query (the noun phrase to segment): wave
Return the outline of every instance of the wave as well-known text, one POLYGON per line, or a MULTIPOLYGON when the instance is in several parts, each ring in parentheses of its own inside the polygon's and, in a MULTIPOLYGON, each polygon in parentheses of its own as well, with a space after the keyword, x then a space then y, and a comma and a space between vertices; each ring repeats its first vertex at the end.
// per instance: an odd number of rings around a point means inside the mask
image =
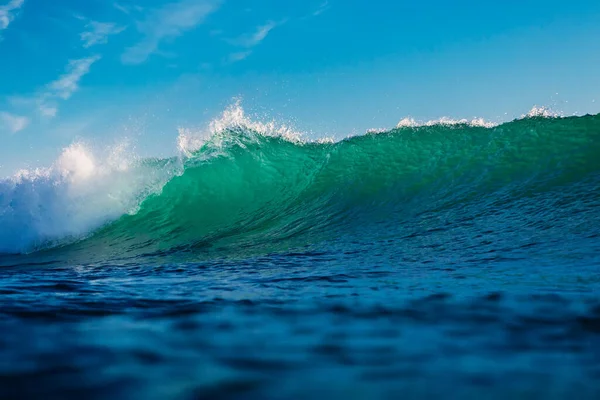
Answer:
MULTIPOLYGON (((18 172, 13 178, 0 182, 0 253, 25 253, 70 244, 90 251, 137 256, 177 251, 195 252, 210 249, 239 249, 284 242, 298 245, 373 229, 384 229, 392 235, 404 223, 423 213, 485 201, 488 207, 500 207, 543 192, 568 189, 590 178, 596 185, 600 168, 600 116, 557 117, 541 111, 504 124, 491 124, 481 120, 441 120, 426 124, 404 119, 395 129, 334 141, 328 138, 310 141, 291 128, 273 123, 259 123, 248 120, 239 104, 228 109, 202 133, 181 129, 178 138, 180 154, 170 159, 140 159, 132 156, 123 145, 97 156, 81 143, 70 145, 50 168, 18 172)), ((598 199, 593 185, 585 187, 583 195, 598 199)))

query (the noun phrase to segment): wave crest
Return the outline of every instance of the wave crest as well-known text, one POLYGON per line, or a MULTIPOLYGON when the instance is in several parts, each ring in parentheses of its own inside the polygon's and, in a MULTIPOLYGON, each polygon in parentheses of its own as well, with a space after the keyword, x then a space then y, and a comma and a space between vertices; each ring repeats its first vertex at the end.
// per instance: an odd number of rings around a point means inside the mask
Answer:
POLYGON ((442 126, 449 126, 464 125, 473 127, 477 127, 492 128, 498 125, 497 123, 489 122, 482 118, 475 118, 470 120, 466 119, 455 119, 447 117, 444 117, 437 119, 424 122, 416 121, 415 119, 408 117, 404 118, 397 124, 397 128, 406 128, 427 127, 439 125, 442 126))
MULTIPOLYGON (((276 239, 302 231, 318 230, 340 218, 355 223, 359 215, 396 215, 411 204, 430 208, 435 203, 479 198, 492 188, 521 185, 524 191, 538 190, 550 180, 569 183, 590 172, 600 170, 599 116, 563 118, 550 118, 546 111, 536 111, 534 116, 499 125, 480 120, 455 120, 444 118, 422 124, 407 118, 396 130, 380 131, 380 135, 356 136, 336 142, 330 139, 310 140, 285 124, 252 121, 238 103, 234 103, 204 130, 180 129, 178 139, 180 155, 169 159, 139 159, 125 143, 97 153, 82 143, 75 143, 64 150, 51 167, 20 171, 11 178, 0 181, 0 253, 22 253, 87 237, 106 225, 103 236, 109 242, 128 237, 139 248, 187 247, 232 236, 251 238, 254 233, 268 229, 263 238, 276 239)), ((367 217, 361 226, 370 224, 367 217)))
POLYGON ((241 132, 247 135, 258 135, 266 137, 279 137, 291 142, 300 143, 306 141, 304 134, 295 130, 288 125, 279 123, 273 120, 266 122, 255 121, 248 117, 241 104, 239 100, 225 109, 221 116, 211 121, 207 129, 201 129, 179 128, 177 141, 179 151, 184 155, 189 157, 202 148, 210 140, 212 145, 221 147, 229 143, 232 138, 230 134, 234 131, 241 132))

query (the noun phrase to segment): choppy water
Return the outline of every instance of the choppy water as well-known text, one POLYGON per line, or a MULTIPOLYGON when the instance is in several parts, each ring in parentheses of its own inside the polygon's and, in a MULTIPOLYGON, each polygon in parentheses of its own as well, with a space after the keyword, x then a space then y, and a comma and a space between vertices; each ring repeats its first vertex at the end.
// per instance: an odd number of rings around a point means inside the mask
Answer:
POLYGON ((395 130, 338 141, 304 142, 286 132, 251 123, 224 124, 200 141, 181 136, 182 156, 167 160, 140 160, 126 166, 92 159, 79 147, 71 147, 51 169, 24 172, 0 185, 0 397, 189 399, 246 398, 508 398, 599 398, 600 387, 600 115, 568 118, 526 118, 497 126, 474 123, 405 124, 395 130))

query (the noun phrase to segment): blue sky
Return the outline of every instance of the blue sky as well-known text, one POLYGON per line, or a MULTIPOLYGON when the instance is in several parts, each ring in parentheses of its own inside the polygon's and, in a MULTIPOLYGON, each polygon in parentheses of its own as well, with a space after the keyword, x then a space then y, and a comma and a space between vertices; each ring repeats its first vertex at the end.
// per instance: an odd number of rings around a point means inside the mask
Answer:
POLYGON ((482 117, 494 121, 509 120, 525 113, 534 105, 545 105, 568 114, 598 113, 600 98, 600 2, 594 0, 456 1, 290 0, 85 0, 0 0, 0 177, 12 174, 16 168, 45 166, 76 139, 106 145, 125 137, 132 139, 141 155, 174 155, 178 127, 202 127, 240 96, 247 112, 284 121, 313 136, 345 136, 376 128, 392 127, 405 116, 426 120, 446 116, 458 118, 482 117))

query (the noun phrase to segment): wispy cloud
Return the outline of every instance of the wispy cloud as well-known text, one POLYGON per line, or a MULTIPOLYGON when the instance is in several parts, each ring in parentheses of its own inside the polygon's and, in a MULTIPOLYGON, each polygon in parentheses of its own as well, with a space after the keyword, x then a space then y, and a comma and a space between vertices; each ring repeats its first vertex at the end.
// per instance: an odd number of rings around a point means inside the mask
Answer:
POLYGON ((82 45, 86 48, 99 44, 103 44, 107 43, 109 36, 119 34, 127 28, 118 26, 113 23, 106 23, 94 21, 90 21, 86 26, 87 30, 79 35, 84 44, 82 45))
POLYGON ((65 100, 70 98, 74 92, 76 92, 79 88, 79 82, 83 76, 89 72, 91 65, 101 58, 97 55, 86 58, 74 60, 70 61, 67 67, 67 72, 59 77, 60 78, 50 83, 46 86, 47 90, 45 94, 48 97, 57 97, 65 100))
POLYGON ((9 102, 16 108, 28 110, 34 110, 43 117, 52 118, 58 114, 58 107, 61 100, 67 100, 73 96, 73 94, 79 90, 79 85, 82 78, 89 73, 92 64, 99 60, 100 56, 97 55, 81 59, 71 60, 67 66, 65 73, 55 80, 45 85, 30 96, 19 96, 9 98, 9 102))
POLYGON ((258 27, 255 32, 250 34, 246 34, 234 39, 226 40, 231 44, 238 46, 249 48, 254 47, 262 42, 268 35, 273 29, 283 23, 277 23, 273 21, 270 21, 265 24, 258 27))
POLYGON ((114 1, 113 6, 114 8, 126 14, 130 14, 134 11, 141 12, 145 9, 144 8, 138 5, 126 5, 121 3, 115 2, 114 1))
POLYGON ((15 18, 18 11, 23 7, 25 0, 11 0, 5 5, 0 5, 0 31, 7 29, 11 23, 15 18))
POLYGON ((126 14, 129 14, 130 12, 129 8, 120 4, 116 2, 114 4, 113 2, 113 7, 118 10, 126 14))
POLYGON ((313 13, 313 16, 318 16, 324 13, 331 8, 329 1, 325 0, 313 13))
POLYGON ((232 63, 241 61, 245 59, 251 55, 252 54, 252 50, 246 50, 246 51, 231 53, 228 60, 232 63))
POLYGON ((38 104, 38 109, 40 113, 43 117, 53 118, 57 115, 58 111, 58 110, 57 106, 48 104, 42 102, 42 103, 38 104))
POLYGON ((124 64, 139 64, 145 62, 152 54, 157 52, 161 43, 166 40, 177 38, 203 22, 206 17, 217 10, 221 4, 221 0, 183 0, 176 3, 172 3, 151 12, 145 21, 139 22, 137 26, 138 31, 143 35, 143 39, 135 45, 127 49, 123 54, 121 59, 124 64))
POLYGON ((17 115, 6 112, 0 112, 0 121, 5 128, 12 133, 16 133, 24 129, 28 126, 30 121, 27 117, 17 115))
POLYGON ((285 20, 279 22, 269 21, 263 25, 257 27, 255 31, 251 33, 242 35, 236 38, 225 40, 229 43, 235 46, 246 48, 247 50, 231 53, 228 59, 229 62, 236 62, 241 61, 249 57, 252 53, 252 49, 266 39, 272 30, 279 26, 284 24, 287 21, 285 20))

